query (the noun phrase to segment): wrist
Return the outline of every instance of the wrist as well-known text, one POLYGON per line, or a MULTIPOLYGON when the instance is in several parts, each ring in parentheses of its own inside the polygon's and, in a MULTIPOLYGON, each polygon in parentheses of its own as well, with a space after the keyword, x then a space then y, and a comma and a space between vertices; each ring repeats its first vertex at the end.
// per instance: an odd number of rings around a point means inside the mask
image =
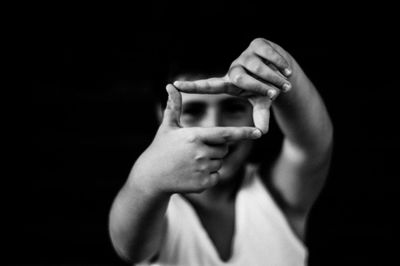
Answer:
POLYGON ((129 176, 128 180, 126 184, 127 189, 133 192, 146 198, 161 198, 168 197, 172 194, 164 190, 161 185, 159 178, 152 177, 150 172, 141 171, 135 164, 129 176))

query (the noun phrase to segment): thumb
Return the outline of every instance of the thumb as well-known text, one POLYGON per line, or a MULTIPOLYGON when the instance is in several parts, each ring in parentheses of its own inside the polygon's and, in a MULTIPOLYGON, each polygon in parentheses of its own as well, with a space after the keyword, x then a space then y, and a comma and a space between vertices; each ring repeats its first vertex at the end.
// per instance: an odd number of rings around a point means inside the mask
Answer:
POLYGON ((180 120, 182 104, 181 94, 173 85, 169 84, 166 86, 166 90, 168 93, 168 99, 164 113, 162 124, 172 127, 180 127, 180 120))
POLYGON ((272 100, 267 96, 260 96, 256 97, 252 97, 248 99, 253 106, 253 117, 254 125, 263 132, 263 134, 267 133, 269 128, 270 113, 270 109, 272 102, 272 100))
POLYGON ((257 139, 262 135, 259 129, 252 127, 209 127, 207 128, 197 128, 196 130, 200 138, 204 143, 217 145, 221 144, 225 144, 229 142, 234 142, 249 139, 257 139))

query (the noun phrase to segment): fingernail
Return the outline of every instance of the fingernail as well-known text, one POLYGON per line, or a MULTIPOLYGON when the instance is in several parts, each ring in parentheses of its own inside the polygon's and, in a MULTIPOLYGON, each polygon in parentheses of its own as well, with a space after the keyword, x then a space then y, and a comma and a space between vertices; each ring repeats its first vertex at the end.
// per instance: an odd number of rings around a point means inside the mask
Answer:
POLYGON ((286 76, 290 76, 292 72, 289 68, 285 68, 287 69, 284 69, 284 73, 286 76))
POLYGON ((252 137, 256 138, 260 138, 262 135, 262 134, 261 130, 257 129, 255 129, 252 133, 252 137))
POLYGON ((181 83, 180 81, 176 81, 172 84, 176 87, 178 87, 182 84, 181 83))
POLYGON ((269 97, 272 101, 277 95, 277 91, 273 89, 271 89, 267 91, 268 98, 269 97))
POLYGON ((283 92, 288 92, 292 87, 290 83, 285 83, 283 86, 283 92))

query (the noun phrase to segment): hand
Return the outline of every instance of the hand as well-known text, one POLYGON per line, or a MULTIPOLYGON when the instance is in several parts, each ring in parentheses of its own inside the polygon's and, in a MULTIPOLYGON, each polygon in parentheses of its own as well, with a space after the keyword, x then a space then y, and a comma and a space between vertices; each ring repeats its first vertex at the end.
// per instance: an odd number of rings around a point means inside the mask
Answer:
POLYGON ((213 94, 224 93, 247 98, 253 106, 253 118, 255 126, 265 133, 268 131, 271 103, 277 97, 280 92, 286 92, 290 90, 292 86, 288 79, 291 74, 289 62, 283 55, 288 56, 279 46, 264 39, 259 38, 252 41, 248 48, 235 60, 232 63, 227 74, 223 77, 219 78, 212 78, 194 81, 175 81, 174 84, 179 90, 189 93, 196 93, 213 94))
POLYGON ((218 170, 221 168, 224 157, 228 152, 228 142, 234 142, 246 139, 254 139, 259 138, 262 134, 259 130, 253 127, 224 127, 202 128, 198 127, 182 128, 180 124, 181 106, 181 94, 173 85, 167 85, 167 91, 169 96, 163 119, 155 138, 150 146, 140 157, 137 161, 133 169, 133 176, 135 184, 148 191, 159 193, 170 193, 199 192, 212 186, 218 182, 219 176, 218 170))

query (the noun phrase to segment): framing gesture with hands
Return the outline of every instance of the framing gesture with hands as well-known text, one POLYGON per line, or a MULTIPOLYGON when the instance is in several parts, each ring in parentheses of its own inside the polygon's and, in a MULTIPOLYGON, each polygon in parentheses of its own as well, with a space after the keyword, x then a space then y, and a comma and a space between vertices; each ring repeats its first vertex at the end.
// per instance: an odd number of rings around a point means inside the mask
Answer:
MULTIPOLYGON (((292 56, 277 44, 257 37, 231 64, 224 77, 211 77, 221 72, 196 71, 192 73, 187 69, 181 69, 176 81, 165 86, 169 96, 163 117, 160 109, 160 125, 152 142, 136 161, 126 182, 116 197, 110 212, 110 234, 114 247, 120 256, 131 262, 154 262, 158 265, 199 265, 219 265, 228 261, 236 265, 303 265, 307 258, 307 249, 304 243, 308 215, 323 186, 329 170, 333 145, 333 126, 323 100, 315 87, 292 56), (272 163, 260 157, 259 166, 252 165, 249 159, 252 152, 253 140, 268 132, 271 107, 277 124, 283 135, 280 152, 272 163), (235 239, 241 241, 240 250, 236 250, 235 239), (256 230, 261 234, 248 234, 256 230), (208 79, 194 79, 192 74, 197 77, 208 79)), ((268 146, 263 146, 264 151, 268 152, 268 146)))
POLYGON ((288 78, 292 73, 290 63, 282 54, 283 50, 279 51, 278 46, 267 40, 258 38, 253 41, 250 45, 231 65, 228 72, 224 77, 204 79, 193 81, 175 81, 174 84, 179 90, 189 93, 210 94, 226 93, 247 98, 253 106, 253 118, 255 126, 261 130, 264 134, 267 133, 269 125, 270 107, 273 100, 278 96, 280 92, 286 92, 290 90, 292 86, 288 78))
POLYGON ((169 96, 163 119, 155 138, 151 145, 141 157, 136 165, 141 166, 134 169, 135 173, 141 172, 146 173, 147 178, 143 180, 147 183, 153 183, 149 187, 159 190, 156 192, 167 192, 172 193, 181 192, 198 192, 215 185, 218 180, 218 171, 222 164, 222 160, 228 152, 228 143, 248 139, 258 139, 262 134, 257 128, 251 127, 215 127, 205 128, 199 127, 183 128, 180 123, 182 104, 181 93, 169 83, 166 88, 169 96), (140 163, 141 161, 146 162, 162 162, 167 167, 164 169, 157 168, 157 173, 153 175, 152 173, 153 166, 146 163, 140 163), (160 173, 170 173, 160 177, 160 173), (174 155, 167 151, 174 150, 174 155), (157 178, 152 179, 154 175, 157 178))

